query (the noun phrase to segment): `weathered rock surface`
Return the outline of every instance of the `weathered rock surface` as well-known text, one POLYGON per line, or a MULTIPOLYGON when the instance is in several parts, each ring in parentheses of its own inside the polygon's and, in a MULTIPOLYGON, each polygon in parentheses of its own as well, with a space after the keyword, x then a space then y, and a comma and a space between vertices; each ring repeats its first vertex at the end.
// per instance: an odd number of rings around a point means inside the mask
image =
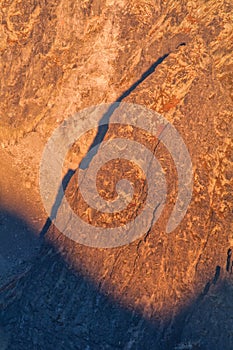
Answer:
MULTIPOLYGON (((66 238, 53 227, 49 228, 39 255, 17 274, 0 287, 0 314, 1 320, 0 345, 8 349, 152 349, 232 349, 233 340, 232 307, 232 275, 226 271, 227 250, 233 247, 232 181, 233 177, 232 126, 232 66, 233 33, 232 28, 233 5, 230 1, 132 1, 122 0, 114 1, 55 1, 50 4, 45 1, 14 1, 1 1, 1 71, 0 114, 1 159, 10 154, 14 166, 20 171, 29 198, 39 200, 38 171, 43 147, 54 129, 62 120, 86 107, 106 102, 114 102, 137 81, 148 68, 161 57, 168 55, 144 81, 136 86, 123 100, 127 102, 141 104, 160 113, 175 126, 186 143, 193 163, 194 179, 193 197, 185 218, 176 230, 169 234, 165 233, 166 224, 177 194, 177 185, 174 180, 175 168, 171 158, 160 143, 155 154, 165 170, 169 194, 165 209, 158 221, 145 236, 127 246, 111 249, 99 249, 82 246, 66 238)), ((67 157, 66 167, 75 169, 94 139, 94 133, 85 136, 67 157)), ((10 209, 12 191, 4 191, 4 180, 10 168, 7 163, 1 171, 1 188, 6 197, 0 209, 7 205, 7 211, 19 212, 21 205, 19 197, 10 209)), ((86 208, 75 193, 77 173, 69 183, 66 195, 75 212, 85 212, 86 208)), ((30 200, 25 204, 26 220, 30 221, 30 215, 38 210, 45 217, 41 202, 34 208, 30 200)), ((90 220, 95 224, 106 223, 106 217, 94 212, 90 220)), ((110 169, 107 165, 99 181, 106 175, 111 189, 110 169)), ((159 140, 147 138, 147 146, 153 149, 159 140)), ((117 130, 110 130, 105 139, 115 136, 117 130)), ((136 135, 142 143, 144 137, 136 135)), ((139 178, 135 172, 135 182, 139 178)))

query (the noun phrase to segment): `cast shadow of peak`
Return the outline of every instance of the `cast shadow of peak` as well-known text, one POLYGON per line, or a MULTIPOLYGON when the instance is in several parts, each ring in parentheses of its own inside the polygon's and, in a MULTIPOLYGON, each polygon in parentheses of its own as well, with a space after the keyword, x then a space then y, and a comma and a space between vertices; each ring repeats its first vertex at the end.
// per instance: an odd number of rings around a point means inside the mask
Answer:
MULTIPOLYGON (((16 350, 43 349, 49 350, 60 349, 92 349, 152 349, 159 341, 159 330, 157 325, 147 320, 135 310, 129 310, 122 306, 105 293, 101 292, 96 285, 80 272, 76 271, 67 263, 59 252, 51 243, 44 241, 37 256, 28 264, 32 267, 25 274, 20 271, 20 276, 14 276, 4 284, 0 284, 0 349, 16 350)), ((14 233, 20 225, 26 229, 28 225, 16 216, 2 211, 0 225, 6 225, 8 219, 15 224, 14 233)))
POLYGON ((20 264, 34 257, 38 253, 41 243, 37 234, 33 228, 23 219, 15 214, 4 209, 0 209, 0 277, 9 272, 16 267, 20 264))
POLYGON ((213 274, 213 277, 204 284, 201 293, 175 317, 175 325, 173 335, 173 339, 181 345, 174 348, 178 350, 183 349, 196 349, 207 350, 211 349, 216 350, 225 349, 229 350, 232 348, 233 340, 233 333, 232 335, 233 323, 232 315, 233 309, 233 279, 231 274, 226 274, 224 271, 224 267, 217 265, 213 274))
MULTIPOLYGON (((34 259, 30 271, 21 278, 17 279, 0 288, 0 329, 8 340, 7 349, 11 350, 40 349, 50 350, 55 349, 113 349, 152 349, 158 342, 159 331, 157 325, 147 320, 135 310, 128 310, 99 289, 89 278, 78 271, 73 269, 71 265, 67 263, 57 249, 50 243, 44 241, 39 253, 34 259)), ((1 335, 0 337, 0 349, 1 347, 1 335)))
POLYGON ((227 312, 224 308, 225 322, 222 316, 222 306, 218 311, 216 302, 215 314, 213 310, 213 304, 216 297, 222 300, 227 300, 226 307, 233 301, 232 285, 221 281, 219 268, 217 267, 207 291, 203 285, 204 292, 196 300, 190 301, 190 305, 180 311, 176 318, 165 324, 156 317, 156 309, 153 319, 148 319, 135 309, 124 306, 108 294, 108 290, 99 290, 97 281, 92 281, 85 275, 70 264, 52 242, 44 242, 38 255, 34 260, 30 271, 22 278, 4 288, 0 292, 0 327, 8 342, 7 350, 44 349, 48 350, 61 349, 71 350, 75 349, 108 350, 122 349, 145 350, 157 349, 166 350, 184 349, 219 350, 219 343, 216 339, 215 332, 223 342, 225 350, 231 350, 230 338, 226 337, 223 341, 224 329, 231 328, 231 309, 227 312), (215 298, 209 298, 209 288, 217 288, 215 298), (203 336, 204 329, 210 333, 203 336), (213 327, 213 323, 217 323, 217 327, 213 327), (213 320, 209 319, 210 314, 213 320))

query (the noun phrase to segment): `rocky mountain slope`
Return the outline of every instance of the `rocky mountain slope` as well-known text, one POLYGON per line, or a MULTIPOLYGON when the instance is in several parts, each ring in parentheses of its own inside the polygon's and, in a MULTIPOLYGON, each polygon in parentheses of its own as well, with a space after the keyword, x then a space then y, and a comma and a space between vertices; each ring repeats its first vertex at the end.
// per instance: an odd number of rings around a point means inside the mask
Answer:
MULTIPOLYGON (((110 249, 86 247, 68 239, 52 225, 46 227, 39 254, 26 255, 25 260, 0 281, 0 342, 2 349, 193 349, 232 349, 233 342, 232 295, 232 275, 226 268, 228 250, 233 248, 232 180, 233 176, 232 128, 233 36, 232 26, 233 8, 231 1, 171 1, 129 0, 57 1, 49 3, 45 0, 31 1, 2 0, 0 9, 1 23, 0 31, 1 53, 0 125, 1 161, 1 210, 11 214, 12 220, 18 215, 38 236, 47 218, 39 195, 39 169, 43 148, 52 132, 63 120, 89 106, 117 101, 139 104, 162 114, 180 133, 189 151, 193 166, 193 195, 185 218, 173 232, 167 234, 165 228, 177 195, 176 171, 173 160, 164 146, 155 138, 146 138, 136 133, 136 139, 151 148, 165 170, 168 192, 166 206, 156 224, 141 238, 127 245, 110 249), (20 178, 10 176, 12 169, 20 174, 20 178), (152 67, 151 74, 139 80, 152 67)), ((93 131, 78 141, 66 157, 64 173, 69 169, 75 170, 95 138, 93 131)), ((75 213, 84 213, 84 221, 90 219, 85 213, 87 209, 77 194, 77 171, 66 188, 66 196, 75 213)), ((109 189, 115 177, 123 175, 115 163, 118 173, 111 173, 112 165, 107 164, 100 176, 100 180, 107 177, 109 189)), ((92 225, 108 223, 106 216, 95 213, 91 217, 92 225)), ((114 138, 120 131, 111 127, 104 139, 114 138)), ((140 176, 134 171, 131 180, 140 186, 140 176)), ((119 219, 125 221, 129 212, 119 219)))

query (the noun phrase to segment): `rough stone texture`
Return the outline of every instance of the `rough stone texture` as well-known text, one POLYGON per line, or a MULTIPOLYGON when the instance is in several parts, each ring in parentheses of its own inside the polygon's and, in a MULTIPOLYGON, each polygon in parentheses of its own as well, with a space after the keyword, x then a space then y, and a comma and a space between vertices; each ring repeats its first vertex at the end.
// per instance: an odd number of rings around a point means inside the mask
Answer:
MULTIPOLYGON (((232 276, 226 272, 227 249, 233 248, 232 180, 233 176, 232 135, 232 67, 233 32, 232 27, 233 7, 230 1, 147 1, 143 0, 93 1, 18 1, 1 1, 0 13, 2 24, 0 31, 1 69, 0 110, 1 165, 6 156, 11 160, 1 170, 1 188, 4 198, 0 208, 21 215, 23 192, 30 199, 24 203, 25 221, 31 223, 32 214, 44 218, 42 204, 31 205, 38 197, 38 170, 43 147, 52 131, 63 119, 88 106, 116 100, 136 82, 146 70, 164 54, 169 54, 152 74, 129 94, 123 101, 141 104, 163 114, 178 130, 187 145, 193 162, 194 180, 193 196, 186 216, 178 228, 168 236, 165 232, 166 223, 175 201, 177 186, 174 182, 174 164, 163 146, 159 143, 155 154, 166 171, 169 194, 166 207, 156 225, 141 239, 127 246, 111 249, 95 249, 78 245, 63 236, 54 227, 50 227, 38 257, 20 267, 20 271, 2 284, 0 303, 1 318, 0 341, 3 349, 142 349, 232 349, 233 339, 232 326, 232 276), (22 194, 12 202, 11 184, 15 181, 22 194), (13 165, 20 173, 23 180, 13 179, 7 183, 13 165)), ((94 138, 94 132, 81 139, 67 157, 67 168, 76 168, 94 138)), ((74 196, 75 175, 67 188, 67 197, 75 211, 85 211, 79 198, 74 196)), ((96 213, 90 217, 93 223, 106 221, 106 216, 100 217, 96 213)), ((146 139, 147 145, 153 149, 158 140, 146 139)), ((116 130, 110 130, 106 138, 115 136, 116 130)), ((108 166, 99 178, 109 173, 108 166)), ((41 224, 32 229, 37 231, 41 224)), ((136 135, 141 142, 144 138, 136 135)))

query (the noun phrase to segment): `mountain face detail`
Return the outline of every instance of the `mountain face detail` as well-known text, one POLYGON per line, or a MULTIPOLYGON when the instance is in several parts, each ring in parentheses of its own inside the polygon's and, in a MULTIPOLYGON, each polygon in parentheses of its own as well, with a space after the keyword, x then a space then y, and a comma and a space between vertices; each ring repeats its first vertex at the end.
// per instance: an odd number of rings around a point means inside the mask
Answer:
POLYGON ((86 349, 125 349, 172 349, 231 350, 233 343, 233 267, 232 263, 233 237, 232 183, 233 179, 232 125, 233 41, 232 19, 233 5, 229 0, 209 1, 108 0, 78 1, 70 0, 32 1, 1 0, 0 61, 1 74, 0 109, 0 348, 12 350, 43 349, 86 349), (84 133, 71 147, 65 158, 61 182, 65 198, 75 214, 94 227, 113 227, 127 223, 142 211, 148 188, 147 175, 139 167, 125 159, 116 159, 106 163, 97 171, 96 188, 104 199, 111 202, 117 197, 116 183, 124 177, 133 185, 132 205, 120 214, 104 213, 88 206, 78 187, 79 175, 78 168, 91 146, 120 137, 134 141, 150 150, 161 165, 166 179, 167 197, 158 220, 139 238, 125 245, 112 248, 97 248, 83 245, 70 239, 57 229, 44 210, 39 189, 39 173, 43 151, 54 130, 63 122, 86 108, 115 102, 140 105, 163 116, 178 132, 186 146, 192 162, 193 182, 192 197, 185 215, 179 225, 170 233, 166 233, 166 225, 176 202, 179 186, 176 166, 172 157, 159 137, 165 125, 161 125, 156 137, 128 125, 112 125, 102 130, 101 136, 96 143, 97 128, 84 133))

